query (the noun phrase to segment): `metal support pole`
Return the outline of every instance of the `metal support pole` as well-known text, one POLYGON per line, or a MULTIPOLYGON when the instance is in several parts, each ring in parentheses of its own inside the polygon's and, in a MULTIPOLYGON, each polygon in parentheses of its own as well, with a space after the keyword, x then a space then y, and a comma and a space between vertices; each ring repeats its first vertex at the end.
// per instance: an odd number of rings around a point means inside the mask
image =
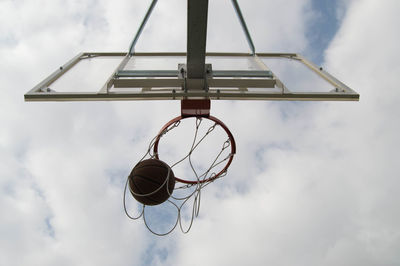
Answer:
POLYGON ((141 24, 135 36, 135 37, 131 43, 129 50, 129 54, 131 55, 134 54, 134 51, 136 43, 138 40, 143 30, 145 25, 153 10, 157 2, 157 0, 153 0, 150 6, 149 7, 147 12, 144 18, 143 19, 141 24))
POLYGON ((250 48, 253 56, 255 53, 255 47, 254 45, 248 29, 245 21, 241 11, 238 3, 237 0, 231 0, 234 7, 237 15, 241 24, 243 30, 246 36, 247 41, 250 48))
MULTIPOLYGON (((188 0, 188 11, 187 38, 187 79, 193 79, 204 80, 205 76, 205 64, 206 48, 207 28, 208 6, 208 0, 188 0)), ((187 88, 191 90, 191 85, 187 88)))

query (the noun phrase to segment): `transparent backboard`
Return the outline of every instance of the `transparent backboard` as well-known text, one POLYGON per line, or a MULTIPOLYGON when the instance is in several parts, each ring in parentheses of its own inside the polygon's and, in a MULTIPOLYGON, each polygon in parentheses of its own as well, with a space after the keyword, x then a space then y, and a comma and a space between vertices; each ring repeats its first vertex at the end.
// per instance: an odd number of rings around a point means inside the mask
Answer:
POLYGON ((61 67, 25 95, 25 101, 68 101, 91 100, 160 100, 201 99, 242 100, 246 99, 255 100, 359 100, 359 95, 354 91, 322 69, 297 54, 261 53, 255 55, 244 53, 206 53, 206 78, 199 80, 188 79, 186 75, 186 53, 137 53, 130 55, 123 53, 82 53, 61 67), (193 86, 187 84, 198 84, 193 86))

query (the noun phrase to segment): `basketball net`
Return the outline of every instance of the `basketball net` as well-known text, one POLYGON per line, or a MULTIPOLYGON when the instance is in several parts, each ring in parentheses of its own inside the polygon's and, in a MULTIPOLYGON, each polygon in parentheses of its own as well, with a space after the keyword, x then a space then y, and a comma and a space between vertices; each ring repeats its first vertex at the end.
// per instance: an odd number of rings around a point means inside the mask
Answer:
MULTIPOLYGON (((174 170, 181 164, 185 163, 190 166, 191 174, 191 178, 176 177, 176 184, 172 193, 168 192, 170 196, 166 202, 156 206, 151 206, 151 208, 165 208, 166 203, 172 206, 175 211, 175 219, 169 229, 159 232, 149 223, 149 217, 147 217, 146 212, 150 206, 141 204, 137 215, 132 215, 128 212, 126 202, 126 194, 129 178, 126 180, 123 199, 124 211, 129 218, 135 220, 142 218, 149 231, 155 235, 162 236, 170 234, 178 225, 183 233, 188 233, 192 226, 194 218, 199 215, 201 194, 202 189, 219 178, 225 176, 234 156, 236 149, 234 138, 227 127, 218 119, 207 114, 202 116, 194 115, 180 116, 172 120, 165 125, 156 137, 153 138, 149 145, 146 154, 141 158, 140 162, 146 159, 159 159, 158 149, 160 141, 179 127, 184 119, 191 120, 195 119, 194 128, 194 136, 187 153, 169 166, 174 170), (205 139, 212 135, 219 126, 227 135, 215 157, 211 160, 211 164, 202 171, 196 169, 193 156, 198 148, 203 144, 205 139), (212 124, 202 129, 205 119, 212 124), (183 207, 188 207, 189 212, 183 212, 183 207), (183 219, 188 220, 187 226, 184 226, 183 219)), ((160 187, 153 192, 142 195, 135 193, 129 188, 131 194, 138 196, 147 196, 157 192, 163 186, 167 183, 170 175, 169 171, 165 181, 160 187)), ((162 216, 157 218, 162 220, 162 216)), ((158 219, 153 217, 150 219, 158 219)))

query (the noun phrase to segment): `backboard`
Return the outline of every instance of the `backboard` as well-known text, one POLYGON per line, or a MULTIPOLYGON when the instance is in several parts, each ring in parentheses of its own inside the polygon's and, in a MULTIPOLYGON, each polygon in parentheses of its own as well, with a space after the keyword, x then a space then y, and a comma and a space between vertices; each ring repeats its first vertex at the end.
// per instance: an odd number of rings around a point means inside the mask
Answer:
POLYGON ((81 53, 65 64, 31 90, 25 94, 25 101, 56 101, 121 100, 171 100, 194 99, 229 100, 359 100, 359 95, 354 91, 321 68, 315 65, 300 55, 293 53, 258 53, 254 54, 246 53, 206 53, 205 60, 205 78, 188 78, 186 66, 187 58, 187 53, 119 53, 81 53))

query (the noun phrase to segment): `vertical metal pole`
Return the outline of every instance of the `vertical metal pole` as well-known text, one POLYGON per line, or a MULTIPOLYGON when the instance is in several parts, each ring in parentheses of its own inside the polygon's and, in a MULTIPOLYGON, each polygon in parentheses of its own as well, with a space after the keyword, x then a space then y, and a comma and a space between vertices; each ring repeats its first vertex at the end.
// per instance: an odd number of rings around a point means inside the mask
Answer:
POLYGON ((143 19, 141 24, 135 36, 135 37, 131 43, 129 50, 129 54, 131 55, 134 54, 134 50, 136 43, 138 40, 143 30, 145 25, 153 10, 157 2, 157 0, 153 0, 144 18, 143 19))
POLYGON ((231 0, 234 7, 237 15, 241 24, 243 30, 246 36, 247 41, 250 48, 252 52, 252 55, 255 55, 255 47, 254 45, 248 29, 245 21, 241 11, 238 3, 237 0, 231 0))
POLYGON ((188 19, 187 30, 187 79, 205 79, 205 63, 206 47, 207 29, 208 7, 208 0, 188 0, 188 13, 187 21, 188 19))

